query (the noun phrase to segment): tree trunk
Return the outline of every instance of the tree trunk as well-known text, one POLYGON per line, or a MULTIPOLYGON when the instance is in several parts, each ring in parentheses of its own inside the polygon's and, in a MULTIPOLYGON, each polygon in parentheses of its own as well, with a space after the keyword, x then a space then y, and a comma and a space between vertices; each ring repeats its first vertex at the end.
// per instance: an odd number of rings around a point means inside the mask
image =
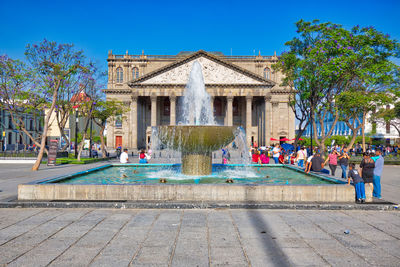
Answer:
POLYGON ((347 147, 347 151, 351 151, 350 150, 353 146, 355 142, 357 135, 357 133, 361 127, 361 125, 360 125, 356 128, 352 128, 348 127, 352 130, 353 134, 349 144, 347 147))
MULTIPOLYGON (((92 113, 92 111, 90 111, 86 121, 82 137, 82 142, 81 140, 80 146, 78 151, 78 155, 77 159, 79 162, 81 158, 81 154, 84 146, 84 143, 86 136, 89 123, 92 113)), ((91 149, 91 147, 88 148, 91 149)))
POLYGON ((365 141, 365 127, 366 113, 364 110, 363 114, 362 123, 362 129, 361 127, 362 133, 362 144, 363 152, 366 152, 365 141))
POLYGON ((80 161, 81 159, 81 154, 84 146, 84 142, 86 137, 86 131, 85 131, 82 136, 82 140, 80 144, 79 145, 78 155, 77 160, 80 161))
POLYGON ((107 156, 105 151, 105 147, 104 134, 105 126, 101 126, 101 127, 99 131, 99 132, 101 143, 102 158, 106 158, 107 156))
POLYGON ((309 123, 309 122, 308 120, 304 127, 302 127, 302 123, 304 122, 300 122, 299 125, 299 130, 295 138, 294 145, 294 147, 296 150, 299 139, 302 135, 307 127, 309 123))
POLYGON ((44 149, 45 151, 45 146, 50 118, 51 115, 54 109, 57 98, 58 91, 60 86, 60 82, 58 80, 58 83, 56 87, 53 92, 53 98, 51 106, 49 111, 45 118, 44 125, 43 133, 41 139, 40 146, 41 144, 40 149, 35 163, 34 164, 32 168, 33 171, 37 171, 39 168, 43 157, 44 149))

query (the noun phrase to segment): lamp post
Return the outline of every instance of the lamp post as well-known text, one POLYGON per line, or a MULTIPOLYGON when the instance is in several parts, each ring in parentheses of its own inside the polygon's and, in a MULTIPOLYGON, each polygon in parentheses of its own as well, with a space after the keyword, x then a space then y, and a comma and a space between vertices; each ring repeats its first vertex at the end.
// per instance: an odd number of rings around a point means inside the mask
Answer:
POLYGON ((77 147, 78 139, 77 141, 78 125, 78 108, 79 106, 77 105, 72 108, 75 108, 75 144, 74 148, 75 152, 75 158, 77 158, 78 154, 77 147))
POLYGON ((92 155, 92 118, 90 118, 90 135, 89 150, 89 156, 91 159, 92 155))

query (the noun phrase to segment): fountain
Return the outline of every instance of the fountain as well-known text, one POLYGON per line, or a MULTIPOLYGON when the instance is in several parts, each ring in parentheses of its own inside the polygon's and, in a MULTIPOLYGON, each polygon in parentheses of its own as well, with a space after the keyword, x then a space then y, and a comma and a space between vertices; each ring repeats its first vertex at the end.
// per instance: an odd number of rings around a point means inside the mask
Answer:
POLYGON ((282 165, 250 165, 247 154, 245 131, 241 127, 221 126, 216 125, 211 108, 210 98, 205 89, 200 62, 194 61, 184 96, 182 106, 182 115, 177 126, 161 126, 153 128, 152 146, 156 146, 157 140, 169 148, 180 151, 182 164, 121 164, 117 163, 107 164, 83 172, 71 173, 58 177, 52 177, 18 186, 18 200, 41 200, 52 201, 56 200, 105 201, 131 201, 129 205, 135 202, 150 201, 157 204, 170 201, 193 203, 198 202, 202 208, 203 203, 246 203, 253 202, 262 203, 270 201, 297 202, 349 202, 354 201, 354 189, 343 181, 317 174, 306 174, 302 171, 292 166, 282 165), (212 152, 232 142, 236 137, 235 142, 241 153, 242 164, 212 164, 212 152))
POLYGON ((157 136, 160 142, 168 147, 181 152, 182 162, 182 173, 186 175, 207 175, 212 173, 212 152, 225 146, 233 141, 238 127, 230 126, 221 126, 215 125, 213 113, 211 109, 210 97, 205 88, 201 66, 199 62, 195 61, 192 66, 188 83, 184 93, 182 109, 183 113, 182 119, 177 126, 158 126, 152 134, 157 136))

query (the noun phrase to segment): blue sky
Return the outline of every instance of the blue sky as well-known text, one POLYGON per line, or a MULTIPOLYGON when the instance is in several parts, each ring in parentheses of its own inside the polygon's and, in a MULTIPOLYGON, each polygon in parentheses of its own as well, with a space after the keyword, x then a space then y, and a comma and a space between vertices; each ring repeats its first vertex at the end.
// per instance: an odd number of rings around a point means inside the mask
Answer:
POLYGON ((137 1, 77 1, 73 0, 65 1, 36 1, 0 0, 0 54, 7 54, 12 57, 22 59, 26 44, 39 42, 45 38, 62 43, 74 43, 79 49, 83 49, 88 57, 92 58, 105 67, 106 63, 107 51, 112 49, 115 54, 123 54, 128 49, 130 54, 140 54, 143 49, 146 54, 176 54, 182 51, 195 51, 201 49, 212 51, 219 51, 229 55, 252 55, 260 50, 263 55, 272 55, 276 50, 278 54, 285 50, 284 43, 296 35, 294 23, 300 19, 329 21, 349 27, 358 24, 362 26, 374 26, 379 30, 389 34, 395 39, 400 40, 400 0, 354 1, 235 1, 151 1, 147 0, 137 1))

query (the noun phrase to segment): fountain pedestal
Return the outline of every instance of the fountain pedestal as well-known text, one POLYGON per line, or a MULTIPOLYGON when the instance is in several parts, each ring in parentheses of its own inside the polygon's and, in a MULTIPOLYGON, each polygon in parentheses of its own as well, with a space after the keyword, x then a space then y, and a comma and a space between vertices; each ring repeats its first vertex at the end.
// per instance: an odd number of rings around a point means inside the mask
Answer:
POLYGON ((190 153, 187 152, 182 154, 182 165, 181 172, 186 175, 193 175, 197 176, 202 175, 207 175, 211 174, 212 170, 212 152, 209 152, 204 154, 190 153))
POLYGON ((157 127, 157 134, 160 141, 169 148, 180 151, 182 156, 182 173, 186 175, 209 175, 212 171, 212 152, 221 148, 227 145, 233 141, 236 133, 237 127, 233 126, 202 126, 181 125, 177 126, 161 126, 157 127))

